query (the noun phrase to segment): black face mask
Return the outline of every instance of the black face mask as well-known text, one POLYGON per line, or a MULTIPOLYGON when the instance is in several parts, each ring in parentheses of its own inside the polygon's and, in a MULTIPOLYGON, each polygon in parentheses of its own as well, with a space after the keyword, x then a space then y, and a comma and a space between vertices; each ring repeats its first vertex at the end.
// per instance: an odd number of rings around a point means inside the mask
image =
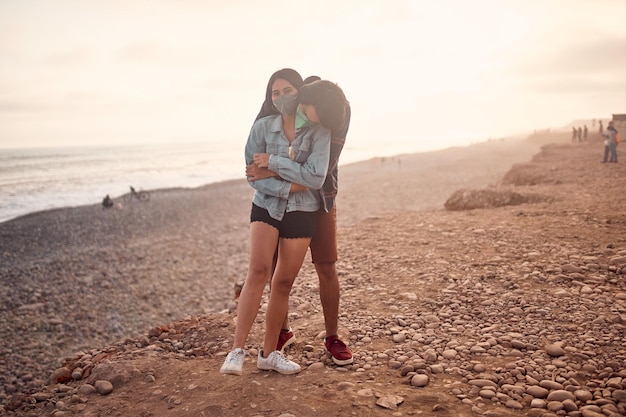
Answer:
POLYGON ((282 114, 287 115, 294 115, 298 106, 298 100, 296 94, 286 94, 288 95, 283 95, 279 97, 272 101, 275 108, 282 114))

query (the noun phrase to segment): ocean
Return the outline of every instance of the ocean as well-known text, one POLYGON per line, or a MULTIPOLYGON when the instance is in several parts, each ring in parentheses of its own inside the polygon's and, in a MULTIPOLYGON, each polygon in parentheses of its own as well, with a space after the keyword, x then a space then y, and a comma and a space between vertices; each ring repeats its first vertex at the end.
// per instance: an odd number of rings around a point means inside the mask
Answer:
MULTIPOLYGON (((230 142, 204 142, 200 143, 155 144, 100 147, 56 147, 44 148, 0 149, 0 223, 26 214, 56 208, 99 204, 106 195, 115 198, 127 193, 131 185, 137 190, 150 190, 181 187, 193 188, 216 182, 244 177, 243 144, 234 145, 230 142)), ((395 147, 363 144, 359 147, 346 145, 341 157, 341 164, 365 160, 378 156, 386 156, 419 151, 415 142, 409 142, 395 147)))

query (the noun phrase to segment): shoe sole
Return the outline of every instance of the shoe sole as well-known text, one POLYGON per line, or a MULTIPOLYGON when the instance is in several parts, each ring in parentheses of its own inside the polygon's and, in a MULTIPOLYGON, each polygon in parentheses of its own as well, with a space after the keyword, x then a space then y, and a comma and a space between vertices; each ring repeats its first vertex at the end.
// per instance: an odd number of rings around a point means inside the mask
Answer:
POLYGON ((293 344, 296 342, 296 338, 297 337, 293 336, 291 338, 287 340, 280 350, 281 353, 284 353, 284 349, 293 344))
POLYGON ((226 375, 233 375, 240 376, 242 375, 242 371, 232 370, 226 370, 220 369, 220 373, 226 375))
POLYGON ((302 369, 292 370, 281 370, 275 369, 271 367, 262 367, 261 365, 257 364, 257 368, 261 370, 272 371, 274 371, 284 375, 290 375, 299 373, 302 369))
POLYGON ((332 359, 335 364, 343 366, 344 365, 352 364, 353 362, 353 358, 342 360, 337 359, 333 356, 331 354, 332 359))

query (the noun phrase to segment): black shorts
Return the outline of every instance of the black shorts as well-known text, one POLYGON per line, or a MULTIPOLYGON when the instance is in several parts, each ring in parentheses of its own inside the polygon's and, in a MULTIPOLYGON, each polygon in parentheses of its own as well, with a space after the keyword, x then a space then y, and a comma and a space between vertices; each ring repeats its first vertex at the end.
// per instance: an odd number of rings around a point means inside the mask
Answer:
POLYGON ((306 212, 302 211, 286 212, 281 220, 277 220, 271 217, 267 210, 256 205, 252 204, 250 219, 251 223, 257 221, 263 222, 279 230, 279 238, 312 238, 315 234, 317 226, 318 212, 306 212))

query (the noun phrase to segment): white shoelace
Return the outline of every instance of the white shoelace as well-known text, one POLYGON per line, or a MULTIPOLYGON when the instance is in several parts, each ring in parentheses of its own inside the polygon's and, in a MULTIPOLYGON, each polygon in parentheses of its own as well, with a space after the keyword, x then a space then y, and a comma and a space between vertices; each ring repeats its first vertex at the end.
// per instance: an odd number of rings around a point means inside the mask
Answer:
POLYGON ((285 357, 279 352, 274 356, 278 356, 277 360, 277 364, 281 364, 290 366, 291 368, 292 364, 290 360, 289 360, 285 357))
POLYGON ((227 362, 230 363, 234 362, 238 362, 239 358, 240 357, 244 355, 244 353, 243 351, 239 351, 237 352, 232 352, 232 353, 228 355, 227 362))

